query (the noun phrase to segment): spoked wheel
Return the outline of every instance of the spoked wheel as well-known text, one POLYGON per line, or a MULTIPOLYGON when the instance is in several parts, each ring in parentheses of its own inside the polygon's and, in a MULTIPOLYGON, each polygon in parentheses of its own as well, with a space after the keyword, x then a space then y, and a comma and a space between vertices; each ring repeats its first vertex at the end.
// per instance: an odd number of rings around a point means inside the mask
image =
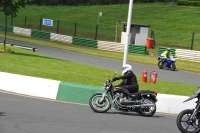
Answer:
POLYGON ((107 96, 105 97, 104 98, 102 102, 101 99, 103 95, 101 94, 95 94, 92 96, 91 97, 89 101, 89 104, 92 110, 99 113, 103 113, 108 111, 110 109, 111 105, 109 98, 107 96))
POLYGON ((155 106, 153 107, 145 107, 138 110, 138 112, 141 116, 145 116, 150 117, 154 115, 156 111, 156 106, 156 104, 152 101, 154 100, 148 99, 144 99, 144 104, 154 104, 155 106))
POLYGON ((158 64, 159 69, 163 69, 163 62, 161 61, 159 61, 158 64))
POLYGON ((174 71, 176 70, 176 65, 175 64, 171 64, 171 70, 174 71))
POLYGON ((190 119, 191 114, 192 116, 193 110, 189 109, 186 110, 184 110, 181 112, 179 114, 176 121, 178 129, 183 133, 198 133, 200 130, 199 126, 198 128, 199 121, 198 118, 197 120, 195 116, 194 115, 195 119, 191 120, 190 119))

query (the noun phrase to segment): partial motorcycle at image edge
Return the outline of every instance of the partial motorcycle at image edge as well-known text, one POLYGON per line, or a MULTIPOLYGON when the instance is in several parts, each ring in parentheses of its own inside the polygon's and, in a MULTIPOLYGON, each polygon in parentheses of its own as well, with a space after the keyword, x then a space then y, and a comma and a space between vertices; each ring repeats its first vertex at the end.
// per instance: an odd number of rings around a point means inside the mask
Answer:
POLYGON ((164 58, 160 55, 158 55, 158 65, 159 69, 167 68, 172 70, 173 71, 177 70, 176 69, 176 63, 174 62, 176 62, 174 57, 172 56, 168 57, 164 63, 163 62, 164 58))
POLYGON ((101 113, 107 112, 110 109, 112 105, 116 110, 124 112, 136 112, 140 114, 141 116, 145 116, 150 117, 154 115, 156 111, 156 102, 158 101, 157 96, 157 92, 148 90, 141 90, 137 92, 132 94, 135 98, 136 96, 136 100, 132 101, 128 101, 121 90, 119 90, 114 86, 113 85, 111 80, 109 78, 104 84, 104 86, 105 92, 97 92, 90 97, 89 102, 90 107, 94 112, 101 113))
POLYGON ((180 112, 177 117, 176 123, 179 130, 183 133, 199 133, 200 131, 200 87, 198 87, 191 97, 190 97, 183 102, 185 102, 189 101, 193 99, 197 98, 196 105, 197 106, 193 109, 186 109, 180 112))

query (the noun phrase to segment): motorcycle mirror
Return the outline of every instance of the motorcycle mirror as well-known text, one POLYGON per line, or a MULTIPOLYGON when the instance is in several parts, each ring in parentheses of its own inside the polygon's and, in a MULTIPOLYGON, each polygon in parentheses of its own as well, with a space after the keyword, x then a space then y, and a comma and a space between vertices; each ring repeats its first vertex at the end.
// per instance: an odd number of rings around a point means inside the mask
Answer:
POLYGON ((117 73, 115 71, 114 73, 114 77, 115 77, 117 73))

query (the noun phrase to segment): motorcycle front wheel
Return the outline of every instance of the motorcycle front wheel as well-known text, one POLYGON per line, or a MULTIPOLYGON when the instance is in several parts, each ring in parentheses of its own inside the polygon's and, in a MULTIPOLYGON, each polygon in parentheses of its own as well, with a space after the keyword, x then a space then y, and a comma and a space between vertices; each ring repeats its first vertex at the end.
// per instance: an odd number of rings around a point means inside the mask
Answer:
POLYGON ((109 98, 106 96, 104 98, 102 102, 101 99, 103 95, 104 94, 95 94, 93 95, 92 95, 89 101, 90 108, 95 112, 99 113, 103 113, 108 111, 110 109, 111 105, 109 98))
POLYGON ((142 116, 150 117, 154 115, 156 111, 156 106, 156 105, 153 100, 149 98, 145 98, 143 104, 154 104, 155 106, 153 107, 145 107, 138 110, 138 113, 142 116))
POLYGON ((176 65, 175 64, 171 64, 171 70, 174 71, 176 70, 176 65))
POLYGON ((198 133, 200 130, 199 126, 198 128, 199 120, 196 119, 192 120, 189 119, 193 112, 193 110, 189 109, 185 109, 187 110, 183 110, 182 113, 181 111, 177 117, 177 120, 176 121, 178 129, 183 133, 198 133))
POLYGON ((161 61, 159 61, 158 64, 159 69, 163 69, 163 62, 161 61))

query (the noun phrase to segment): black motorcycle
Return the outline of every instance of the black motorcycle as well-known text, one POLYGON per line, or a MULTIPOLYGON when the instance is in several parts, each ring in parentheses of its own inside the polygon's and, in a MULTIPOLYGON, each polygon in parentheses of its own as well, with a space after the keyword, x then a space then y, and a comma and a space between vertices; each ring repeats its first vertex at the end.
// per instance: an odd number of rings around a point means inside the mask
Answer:
POLYGON ((128 112, 128 111, 137 112, 142 116, 146 116, 149 117, 154 115, 156 111, 156 104, 155 104, 157 101, 157 93, 153 91, 146 90, 142 90, 132 94, 135 98, 136 96, 136 100, 132 101, 127 100, 122 91, 118 88, 113 86, 112 81, 108 79, 104 84, 105 93, 98 92, 92 95, 89 101, 89 104, 92 110, 99 113, 103 113, 108 111, 110 109, 112 104, 114 108, 119 111, 128 112))
POLYGON ((185 102, 189 101, 195 98, 199 99, 195 102, 197 103, 195 109, 187 109, 182 111, 178 114, 176 122, 177 124, 178 129, 183 133, 199 133, 200 131, 200 87, 198 87, 196 91, 193 93, 194 94, 183 102, 185 102))

